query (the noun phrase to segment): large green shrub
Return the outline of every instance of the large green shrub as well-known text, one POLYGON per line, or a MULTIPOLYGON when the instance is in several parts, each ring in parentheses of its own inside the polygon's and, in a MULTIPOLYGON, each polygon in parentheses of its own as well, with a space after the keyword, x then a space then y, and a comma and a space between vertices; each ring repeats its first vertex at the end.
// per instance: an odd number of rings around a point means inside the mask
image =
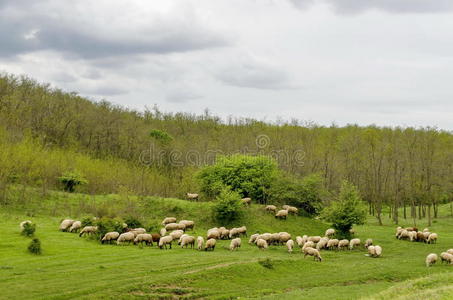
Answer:
POLYGON ((243 207, 241 201, 240 202, 241 197, 238 192, 232 191, 228 188, 224 188, 216 199, 216 202, 212 209, 213 217, 219 224, 226 225, 238 220, 241 218, 243 207))
POLYGON ((88 182, 82 175, 75 171, 71 171, 73 172, 65 172, 62 176, 58 177, 58 180, 63 184, 64 190, 71 193, 75 191, 76 186, 87 184, 88 182))
POLYGON ((105 217, 107 218, 102 218, 97 220, 96 223, 97 228, 98 226, 97 234, 99 238, 102 238, 106 233, 114 231, 121 233, 123 232, 123 221, 119 219, 109 218, 105 217))
POLYGON ((272 159, 264 156, 231 155, 233 156, 221 156, 217 157, 215 164, 203 168, 197 175, 200 182, 201 190, 209 197, 213 198, 217 197, 225 186, 230 187, 232 191, 239 193, 240 197, 250 197, 254 200, 261 203, 265 203, 267 193, 271 185, 278 175, 277 163, 272 159))
POLYGON ((41 254, 41 243, 39 239, 38 238, 34 238, 29 245, 28 248, 27 248, 30 253, 38 255, 41 254))
POLYGON ((332 202, 330 206, 323 210, 322 217, 327 221, 332 223, 332 225, 342 237, 349 237, 351 229, 353 225, 360 225, 365 223, 367 214, 367 208, 360 196, 357 187, 347 181, 343 181, 341 187, 339 195, 337 200, 332 202))
POLYGON ((30 237, 34 235, 36 229, 36 225, 32 223, 27 223, 29 222, 25 223, 24 222, 23 228, 21 234, 25 236, 30 237))

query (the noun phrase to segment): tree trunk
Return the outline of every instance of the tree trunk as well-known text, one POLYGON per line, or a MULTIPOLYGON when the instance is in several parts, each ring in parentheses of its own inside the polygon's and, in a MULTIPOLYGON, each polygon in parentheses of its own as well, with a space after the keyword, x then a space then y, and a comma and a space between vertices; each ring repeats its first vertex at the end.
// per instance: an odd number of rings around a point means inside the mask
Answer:
POLYGON ((428 226, 431 226, 432 225, 431 220, 431 204, 429 204, 427 208, 428 212, 427 211, 428 217, 428 226))
POLYGON ((403 216, 405 220, 407 219, 406 206, 405 202, 403 208, 403 216))

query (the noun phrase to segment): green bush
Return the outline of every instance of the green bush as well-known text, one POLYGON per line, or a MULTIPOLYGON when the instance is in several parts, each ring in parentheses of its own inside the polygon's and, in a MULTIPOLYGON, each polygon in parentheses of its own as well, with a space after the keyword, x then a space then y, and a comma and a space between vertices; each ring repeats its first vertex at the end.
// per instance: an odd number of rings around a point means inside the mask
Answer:
POLYGON ((357 187, 347 181, 343 181, 341 187, 338 199, 334 202, 322 212, 322 217, 329 222, 331 222, 333 227, 337 230, 337 234, 341 238, 350 238, 350 230, 354 224, 361 225, 365 223, 367 214, 367 208, 360 196, 357 187))
POLYGON ((274 267, 273 262, 270 258, 266 258, 266 259, 259 260, 258 263, 262 266, 268 269, 273 269, 274 267))
POLYGON ((64 190, 71 193, 75 191, 75 187, 81 185, 88 184, 88 182, 82 175, 75 171, 71 171, 73 172, 65 172, 62 176, 58 177, 58 180, 63 184, 64 190))
POLYGON ((265 204, 267 192, 278 175, 277 163, 272 159, 265 156, 238 155, 222 156, 217 157, 216 163, 205 167, 197 174, 197 178, 200 182, 201 189, 208 197, 213 198, 217 197, 225 186, 230 187, 232 191, 239 193, 240 197, 250 197, 255 201, 265 204))
POLYGON ((217 197, 216 202, 212 208, 213 217, 219 224, 226 225, 238 220, 242 217, 243 206, 240 200, 241 196, 236 192, 232 191, 228 188, 224 188, 221 192, 219 196, 217 197))
POLYGON ((102 218, 97 220, 95 224, 98 227, 97 234, 99 238, 102 238, 106 233, 114 231, 121 233, 123 232, 123 221, 119 219, 108 218, 106 217, 107 218, 102 218))
POLYGON ((36 225, 32 223, 25 223, 23 226, 22 232, 21 233, 22 235, 30 237, 34 235, 36 229, 36 225))
POLYGON ((136 218, 132 216, 128 216, 124 221, 128 226, 128 228, 142 228, 143 226, 142 222, 136 218))
POLYGON ((38 238, 34 238, 31 242, 28 247, 28 251, 33 254, 40 255, 42 251, 41 250, 41 243, 39 239, 38 238))
POLYGON ((95 222, 95 219, 92 217, 86 217, 84 218, 83 218, 81 222, 82 228, 86 226, 94 226, 95 222))

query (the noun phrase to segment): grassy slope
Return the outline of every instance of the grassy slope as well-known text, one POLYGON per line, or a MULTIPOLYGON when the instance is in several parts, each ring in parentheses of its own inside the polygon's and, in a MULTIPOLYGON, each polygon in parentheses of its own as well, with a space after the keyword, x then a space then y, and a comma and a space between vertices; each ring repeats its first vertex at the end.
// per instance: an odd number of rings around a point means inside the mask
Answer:
MULTIPOLYGON (((240 251, 232 253, 227 250, 228 241, 221 241, 215 251, 207 253, 177 247, 168 251, 130 246, 101 245, 89 239, 81 238, 74 234, 62 233, 57 230, 58 224, 66 209, 74 212, 81 205, 81 195, 56 194, 52 200, 41 204, 43 213, 28 218, 19 210, 4 210, 0 214, 1 219, 0 234, 0 298, 9 299, 39 298, 48 299, 90 298, 193 297, 220 298, 239 297, 265 297, 269 299, 352 299, 376 293, 379 300, 400 295, 399 286, 421 287, 420 281, 398 282, 431 275, 427 280, 442 278, 447 282, 453 277, 453 269, 449 266, 437 265, 431 268, 424 267, 424 257, 431 252, 440 252, 453 247, 450 218, 442 218, 430 228, 440 234, 439 242, 435 246, 394 240, 394 225, 378 227, 371 218, 368 225, 357 227, 358 237, 364 239, 371 237, 384 248, 383 258, 375 259, 366 257, 363 249, 352 251, 337 252, 323 251, 324 262, 318 263, 309 258, 304 259, 299 252, 289 255, 283 247, 272 247, 267 251, 261 251, 244 243, 240 251), (38 224, 37 235, 42 241, 44 253, 40 256, 29 255, 25 249, 30 240, 19 235, 18 222, 29 218, 38 224), (257 262, 265 257, 273 260, 274 269, 266 269, 257 262), (57 205, 52 201, 61 197, 65 198, 57 205)), ((208 217, 209 209, 207 205, 171 199, 166 200, 150 198, 142 212, 152 224, 169 212, 198 221, 195 234, 205 235, 205 230, 212 225, 208 217)), ((287 221, 278 221, 263 212, 256 206, 248 210, 246 225, 250 231, 288 231, 294 235, 311 234, 321 234, 327 226, 321 222, 299 217, 292 217, 287 221)), ((93 202, 102 202, 105 197, 98 196, 93 202)), ((106 196, 109 201, 114 201, 116 196, 106 196)), ((432 294, 442 292, 438 287, 432 294)))

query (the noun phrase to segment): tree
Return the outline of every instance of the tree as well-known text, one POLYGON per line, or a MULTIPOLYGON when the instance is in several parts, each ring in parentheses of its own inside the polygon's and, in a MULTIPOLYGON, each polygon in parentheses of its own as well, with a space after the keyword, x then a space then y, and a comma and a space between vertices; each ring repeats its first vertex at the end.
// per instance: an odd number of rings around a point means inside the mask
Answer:
POLYGON ((243 206, 240 200, 241 196, 237 192, 231 191, 228 187, 224 187, 217 198, 216 197, 216 202, 212 209, 214 219, 221 224, 227 225, 235 221, 240 219, 243 207, 243 206))
POLYGON ((71 193, 75 191, 75 187, 79 185, 87 184, 88 182, 82 175, 75 171, 71 172, 66 172, 61 176, 57 179, 64 185, 64 190, 71 193))
POLYGON ((347 181, 343 181, 337 201, 331 202, 333 203, 322 212, 322 217, 329 222, 331 222, 333 227, 339 232, 341 236, 348 237, 351 229, 353 225, 360 225, 365 223, 367 214, 367 208, 362 200, 356 187, 347 181))

